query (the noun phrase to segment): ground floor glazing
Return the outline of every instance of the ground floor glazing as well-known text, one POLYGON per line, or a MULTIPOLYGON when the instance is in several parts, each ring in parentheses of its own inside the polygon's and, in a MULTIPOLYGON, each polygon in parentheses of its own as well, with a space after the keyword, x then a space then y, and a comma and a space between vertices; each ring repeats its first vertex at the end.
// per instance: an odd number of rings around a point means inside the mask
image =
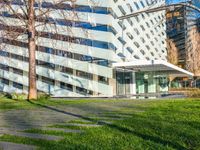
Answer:
POLYGON ((145 94, 162 93, 166 93, 168 90, 169 84, 168 75, 163 74, 159 72, 135 72, 129 71, 123 70, 125 71, 117 71, 116 74, 116 95, 120 96, 125 95, 130 95, 145 94))

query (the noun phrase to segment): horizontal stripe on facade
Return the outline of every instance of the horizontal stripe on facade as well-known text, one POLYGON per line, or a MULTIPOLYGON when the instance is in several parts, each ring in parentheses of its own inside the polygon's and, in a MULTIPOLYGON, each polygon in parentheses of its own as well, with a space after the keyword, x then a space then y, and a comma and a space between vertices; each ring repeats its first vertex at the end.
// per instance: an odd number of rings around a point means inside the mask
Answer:
MULTIPOLYGON (((109 26, 110 25, 98 24, 98 23, 94 26, 92 23, 79 21, 75 21, 60 19, 50 18, 50 17, 45 19, 43 18, 39 18, 35 20, 39 22, 53 23, 63 26, 75 27, 80 28, 86 29, 99 31, 112 32, 114 34, 116 34, 116 32, 113 27, 109 26)), ((9 14, 8 12, 1 12, 0 16, 5 17, 13 18, 17 18, 16 15, 9 14)), ((19 16, 22 17, 24 16, 19 16)))
MULTIPOLYGON (((39 80, 37 80, 37 89, 40 91, 47 93, 51 93, 51 95, 55 95, 56 96, 55 94, 57 94, 61 96, 61 95, 64 96, 78 96, 76 97, 84 96, 83 94, 75 93, 65 89, 63 89, 58 86, 54 85, 55 86, 49 85, 39 80)), ((17 74, 12 73, 14 72, 3 71, 5 70, 0 70, 1 79, 2 78, 3 78, 16 83, 21 84, 26 87, 28 87, 28 77, 26 76, 21 76, 17 74)), ((15 88, 17 90, 15 91, 16 90, 13 91, 10 85, 8 88, 8 93, 16 92, 20 92, 19 91, 28 93, 27 91, 28 89, 22 91, 23 90, 15 88)))
MULTIPOLYGON (((73 73, 73 68, 69 68, 61 65, 54 64, 49 62, 38 60, 36 60, 37 64, 37 66, 42 66, 49 69, 54 70, 57 68, 59 68, 59 70, 57 70, 57 71, 70 74, 72 75, 73 73)), ((10 58, 15 59, 20 61, 29 62, 29 58, 24 56, 19 55, 12 53, 6 51, 0 50, 0 54, 1 56, 10 58)), ((93 80, 93 74, 90 73, 77 70, 76 71, 81 73, 85 76, 78 76, 89 80, 93 80)), ((107 85, 108 83, 106 84, 101 82, 101 84, 103 84, 107 85)), ((99 77, 101 77, 100 75, 99 77)))
MULTIPOLYGON (((60 56, 48 54, 49 53, 45 53, 38 51, 36 51, 36 58, 39 60, 45 61, 51 63, 58 65, 62 64, 62 66, 69 68, 71 68, 75 70, 77 70, 88 73, 94 74, 100 76, 102 76, 108 78, 113 78, 113 69, 108 67, 103 66, 95 64, 96 63, 89 63, 85 61, 76 60, 71 58, 67 58, 67 59, 60 56)), ((4 47, 4 51, 6 51, 15 54, 27 57, 29 57, 28 55, 29 53, 27 48, 20 47, 11 45, 7 45, 4 47)))
MULTIPOLYGON (((50 33, 46 32, 37 32, 36 30, 36 36, 47 38, 56 39, 54 40, 66 41, 72 43, 77 43, 77 44, 89 46, 94 47, 105 49, 110 49, 115 50, 117 49, 112 43, 101 41, 94 40, 83 38, 74 37, 68 36, 57 34, 50 33)), ((16 32, 22 33, 26 33, 27 32, 23 29, 17 26, 17 27, 10 26, 6 26, 2 24, 0 24, 0 30, 6 30, 16 32)))
MULTIPOLYGON (((42 2, 41 4, 37 3, 34 4, 34 7, 38 8, 39 7, 50 9, 63 10, 67 10, 81 12, 95 13, 100 14, 110 14, 109 8, 105 7, 90 6, 82 5, 76 5, 76 3, 73 7, 69 4, 63 3, 58 5, 57 3, 57 5, 49 2, 42 2)), ((26 5, 22 2, 18 1, 14 1, 13 0, 12 5, 17 5, 24 6, 26 5)))
MULTIPOLYGON (((47 47, 40 46, 36 46, 36 51, 38 51, 50 54, 59 56, 67 58, 71 58, 82 61, 85 61, 89 63, 94 63, 98 65, 107 66, 108 68, 108 65, 109 61, 105 59, 98 58, 89 56, 90 55, 83 55, 79 54, 66 51, 55 49, 47 47), (99 60, 99 64, 98 62, 99 60)), ((22 41, 13 40, 2 38, 3 43, 11 45, 16 46, 27 48, 28 48, 28 43, 20 42, 22 41)))

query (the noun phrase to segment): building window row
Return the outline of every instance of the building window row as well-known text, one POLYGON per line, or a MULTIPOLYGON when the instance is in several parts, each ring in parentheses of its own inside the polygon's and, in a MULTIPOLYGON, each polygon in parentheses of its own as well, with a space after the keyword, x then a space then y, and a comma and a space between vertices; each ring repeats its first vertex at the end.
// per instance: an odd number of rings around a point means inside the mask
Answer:
MULTIPOLYGON (((110 60, 109 62, 109 60, 93 57, 87 55, 83 55, 79 54, 66 51, 56 49, 40 46, 36 46, 36 50, 42 52, 55 55, 59 56, 73 59, 83 61, 90 63, 93 63, 104 66, 109 67, 110 60)), ((4 43, 13 45, 27 48, 28 47, 27 43, 22 42, 14 40, 4 39, 4 43)))
MULTIPOLYGON (((87 78, 85 79, 93 80, 93 74, 90 73, 77 70, 74 70, 76 73, 75 75, 73 72, 73 69, 71 68, 66 67, 59 65, 58 65, 51 63, 39 60, 36 60, 37 67, 38 66, 42 66, 42 67, 54 70, 65 73, 70 74, 78 76, 82 78, 87 78)), ((30 59, 24 56, 18 55, 11 53, 9 53, 5 51, 0 50, 0 55, 2 56, 11 58, 16 59, 22 61, 28 62, 29 60, 30 59)), ((98 76, 98 81, 96 82, 100 82, 102 83, 107 84, 109 83, 104 81, 106 80, 101 80, 103 76, 98 76)))

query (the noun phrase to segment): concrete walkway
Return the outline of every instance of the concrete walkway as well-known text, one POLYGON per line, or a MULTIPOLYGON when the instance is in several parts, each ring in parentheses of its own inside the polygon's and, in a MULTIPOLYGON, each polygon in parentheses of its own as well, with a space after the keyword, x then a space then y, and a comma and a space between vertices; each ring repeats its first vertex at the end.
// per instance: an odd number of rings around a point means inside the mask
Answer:
POLYGON ((34 150, 38 147, 34 146, 21 144, 19 144, 8 142, 0 142, 0 150, 34 150))

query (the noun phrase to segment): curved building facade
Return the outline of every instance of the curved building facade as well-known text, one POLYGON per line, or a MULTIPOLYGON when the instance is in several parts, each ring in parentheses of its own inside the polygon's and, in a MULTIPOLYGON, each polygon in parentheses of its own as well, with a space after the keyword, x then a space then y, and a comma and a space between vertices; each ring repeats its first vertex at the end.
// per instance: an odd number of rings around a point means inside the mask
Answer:
MULTIPOLYGON (((166 75, 160 74, 159 67, 152 70, 144 70, 131 68, 131 69, 113 67, 114 63, 146 61, 150 62, 157 61, 166 61, 167 54, 166 47, 166 34, 165 11, 162 11, 149 14, 144 13, 134 17, 122 20, 119 20, 118 17, 138 11, 166 4, 164 0, 159 0, 155 1, 151 0, 97 0, 93 1, 85 0, 77 0, 73 8, 71 4, 67 3, 63 5, 62 10, 67 11, 65 15, 59 13, 59 9, 53 7, 52 0, 47 0, 40 5, 44 9, 56 9, 55 11, 51 11, 48 16, 48 22, 45 27, 39 25, 43 20, 38 19, 36 24, 38 24, 37 31, 38 36, 37 41, 37 50, 36 54, 37 64, 37 85, 38 91, 46 92, 54 96, 63 97, 106 96, 110 97, 120 95, 157 92, 158 87, 166 91, 167 87, 166 75), (77 17, 72 18, 72 11, 76 12, 77 17), (56 23, 56 29, 53 28, 56 23)), ((0 74, 1 82, 0 87, 2 91, 9 92, 20 92, 27 93, 28 87, 28 53, 26 35, 21 35, 17 38, 12 40, 7 37, 2 37, 2 42, 7 45, 1 48, 0 53, 0 74)), ((2 8, 0 17, 10 26, 18 27, 18 33, 23 23, 14 17, 12 13, 2 8)), ((24 7, 22 1, 13 1, 14 10, 20 10, 20 7, 24 7)), ((5 26, 1 25, 1 31, 5 30, 5 26)), ((36 3, 35 7, 38 7, 36 3)))

